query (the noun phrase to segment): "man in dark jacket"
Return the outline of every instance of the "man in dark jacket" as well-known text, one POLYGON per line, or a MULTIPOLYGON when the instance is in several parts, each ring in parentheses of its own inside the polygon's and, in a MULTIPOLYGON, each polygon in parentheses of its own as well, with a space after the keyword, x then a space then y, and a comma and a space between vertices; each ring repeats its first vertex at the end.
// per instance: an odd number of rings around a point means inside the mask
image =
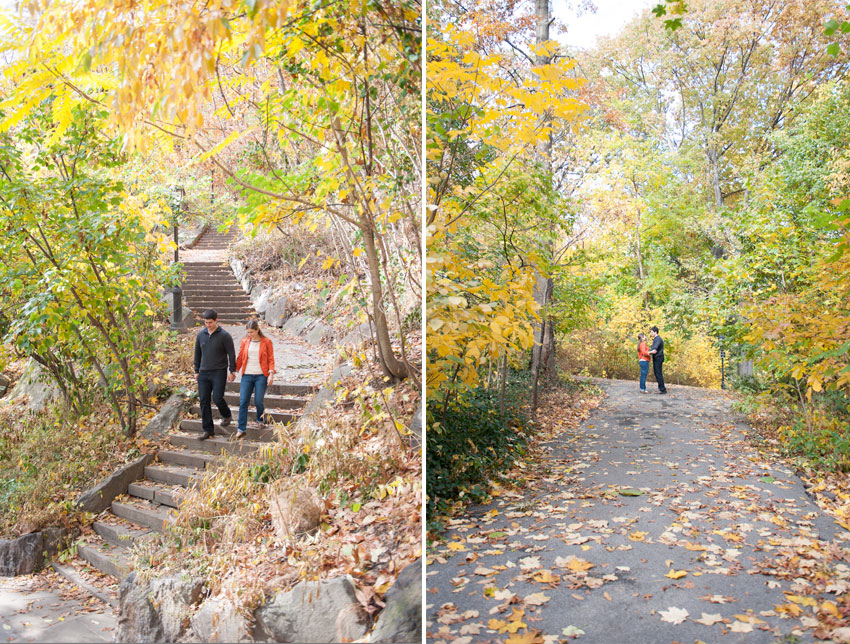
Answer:
POLYGON ((234 345, 232 337, 227 331, 217 324, 217 312, 211 309, 203 313, 206 328, 197 333, 194 352, 194 369, 197 382, 203 429, 200 439, 204 440, 214 436, 214 425, 212 417, 211 400, 215 402, 222 416, 221 426, 228 426, 232 419, 232 413, 224 397, 226 382, 235 380, 236 363, 234 345))
POLYGON ((659 332, 657 325, 650 328, 650 336, 652 339, 651 347, 649 352, 652 357, 654 375, 658 384, 659 394, 666 394, 667 392, 663 378, 662 367, 664 359, 664 343, 658 332, 659 332))

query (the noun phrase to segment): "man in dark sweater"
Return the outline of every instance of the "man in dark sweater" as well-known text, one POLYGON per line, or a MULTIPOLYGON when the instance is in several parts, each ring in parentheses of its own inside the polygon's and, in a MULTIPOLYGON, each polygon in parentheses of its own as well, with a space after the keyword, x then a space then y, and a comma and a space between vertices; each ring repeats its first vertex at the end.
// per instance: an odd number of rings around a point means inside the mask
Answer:
POLYGON ((652 357, 654 375, 658 384, 659 392, 662 395, 667 393, 663 378, 662 367, 664 359, 664 343, 658 332, 659 332, 657 325, 650 328, 650 336, 652 339, 652 344, 649 352, 652 357))
POLYGON ((197 380, 203 432, 200 437, 202 441, 214 435, 214 425, 212 417, 211 400, 215 402, 222 416, 221 426, 228 426, 232 419, 232 413, 224 397, 226 382, 235 380, 236 363, 234 345, 232 336, 217 324, 217 312, 211 309, 203 313, 206 328, 197 333, 194 352, 194 368, 197 380))

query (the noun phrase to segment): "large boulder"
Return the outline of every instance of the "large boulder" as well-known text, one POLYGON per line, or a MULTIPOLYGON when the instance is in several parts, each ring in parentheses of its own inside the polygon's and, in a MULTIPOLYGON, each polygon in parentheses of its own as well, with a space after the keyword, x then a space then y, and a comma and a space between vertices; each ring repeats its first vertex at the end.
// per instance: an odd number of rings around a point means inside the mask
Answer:
POLYGON ((316 320, 311 324, 308 332, 303 336, 311 345, 320 345, 333 338, 333 329, 325 324, 316 320))
POLYGON ((287 319, 288 315, 288 298, 285 296, 274 296, 269 298, 268 305, 265 312, 265 321, 269 324, 276 327, 282 327, 287 319))
POLYGON ((249 633, 250 631, 246 617, 240 613, 236 605, 230 600, 218 597, 206 599, 191 620, 192 631, 201 642, 231 642, 250 641, 249 633))
POLYGON ((152 454, 145 454, 132 462, 121 467, 93 488, 80 495, 77 500, 78 509, 88 512, 98 513, 108 508, 116 497, 127 492, 129 484, 144 477, 144 468, 153 460, 152 454))
POLYGON ((348 362, 343 362, 335 367, 329 379, 310 400, 304 408, 298 422, 300 423, 302 419, 307 419, 323 408, 336 397, 335 388, 338 382, 350 374, 353 369, 352 365, 348 362))
POLYGON ((418 559, 403 569, 384 597, 385 606, 378 617, 376 625, 368 640, 373 643, 410 643, 422 641, 421 607, 422 603, 422 560, 418 559))
POLYGON ((41 411, 46 405, 60 397, 61 391, 49 378, 48 374, 43 371, 38 363, 31 360, 25 369, 23 374, 17 383, 8 394, 9 399, 14 401, 34 412, 41 411))
POLYGON ((302 335, 305 328, 308 327, 312 319, 308 316, 301 314, 289 318, 284 325, 283 328, 294 335, 302 335))
POLYGON ((241 281, 246 270, 242 261, 236 258, 232 258, 230 261, 230 265, 233 273, 237 281, 241 281))
POLYGON ((369 626, 369 618, 357 600, 354 585, 350 577, 346 576, 318 582, 301 582, 289 591, 276 594, 272 601, 261 607, 255 613, 255 626, 253 636, 256 641, 316 643, 353 641, 363 637, 369 626))
POLYGON ((44 563, 44 541, 42 532, 38 532, 24 535, 15 539, 0 539, 0 576, 14 576, 33 573, 41 569, 44 563))
POLYGON ((341 346, 346 347, 351 347, 355 348, 360 347, 363 343, 372 341, 373 337, 372 326, 370 322, 364 322, 356 327, 347 334, 340 343, 341 346))
POLYGON ((264 315, 267 311, 269 303, 269 298, 272 291, 271 289, 260 286, 255 288, 252 292, 251 298, 254 305, 254 307, 258 314, 264 315), (257 294, 255 298, 254 294, 255 290, 257 294), (257 291, 258 287, 260 291, 257 291))
POLYGON ((322 504, 316 492, 308 487, 295 485, 269 494, 269 509, 274 529, 278 540, 283 543, 296 536, 314 530, 319 524, 322 512, 322 504))
POLYGON ((186 402, 182 395, 178 394, 172 394, 166 401, 155 416, 149 421, 140 433, 140 437, 151 440, 158 440, 170 432, 171 429, 175 427, 181 415, 187 407, 186 402))
POLYGON ((118 628, 115 641, 144 643, 153 642, 175 642, 184 631, 193 606, 199 602, 203 593, 203 584, 201 580, 177 575, 147 580, 140 579, 136 572, 131 572, 121 583, 119 589, 120 596, 119 603, 118 628))

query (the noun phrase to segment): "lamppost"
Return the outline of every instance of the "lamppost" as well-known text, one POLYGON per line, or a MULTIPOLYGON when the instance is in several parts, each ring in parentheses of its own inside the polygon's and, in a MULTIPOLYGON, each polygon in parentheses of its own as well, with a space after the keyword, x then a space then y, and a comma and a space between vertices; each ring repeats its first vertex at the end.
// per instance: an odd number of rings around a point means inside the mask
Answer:
MULTIPOLYGON (((171 329, 179 331, 182 329, 182 289, 179 283, 172 288, 172 318, 171 329)), ((174 251, 174 264, 179 263, 179 245, 178 238, 179 226, 178 222, 185 196, 185 189, 181 186, 177 186, 175 190, 177 194, 177 205, 173 221, 173 238, 175 246, 174 251)))
POLYGON ((725 336, 720 334, 719 339, 721 343, 721 348, 720 352, 721 360, 721 389, 725 391, 725 348, 723 344, 725 340, 725 336))

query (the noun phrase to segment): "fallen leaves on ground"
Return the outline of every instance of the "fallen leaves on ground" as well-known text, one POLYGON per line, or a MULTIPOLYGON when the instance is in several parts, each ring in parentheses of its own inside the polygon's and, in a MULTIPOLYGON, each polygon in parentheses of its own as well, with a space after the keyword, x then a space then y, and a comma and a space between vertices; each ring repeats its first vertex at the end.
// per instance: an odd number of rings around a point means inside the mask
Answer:
MULTIPOLYGON (((671 629, 678 629, 686 620, 738 634, 766 630, 777 633, 782 619, 794 619, 780 628, 803 640, 808 636, 838 639, 850 616, 850 569, 842 540, 823 541, 813 531, 817 514, 798 491, 799 483, 786 466, 759 453, 738 426, 692 407, 673 415, 670 397, 664 425, 649 426, 601 416, 582 428, 567 426, 561 434, 547 434, 553 443, 539 446, 538 460, 515 471, 520 487, 498 486, 492 502, 474 516, 457 515, 449 520, 449 544, 461 541, 468 550, 455 552, 444 544, 433 547, 429 557, 429 593, 484 599, 492 618, 508 622, 517 605, 527 609, 514 636, 528 635, 556 605, 564 616, 583 615, 584 605, 609 611, 651 611, 650 604, 674 592, 656 614, 671 629), (685 457, 675 459, 669 438, 662 439, 646 444, 649 430, 669 432, 670 423, 697 429, 688 436, 685 457), (750 610, 751 593, 735 593, 736 581, 755 577, 775 602, 758 611, 750 610), (694 618, 675 600, 684 594, 705 604, 694 618), (642 579, 645 585, 640 595, 618 581, 634 583, 642 579), (645 485, 647 472, 659 472, 660 484, 645 485), (711 612, 713 606, 734 606, 734 615, 711 612), (533 598, 538 594, 551 599, 538 605, 533 598), (619 494, 620 490, 642 490, 640 495, 619 494), (646 559, 651 551, 666 553, 660 558, 646 559), (451 586, 440 580, 451 570, 451 586), (637 477, 632 487, 628 476, 637 477), (607 455, 618 449, 616 458, 607 455)), ((575 625, 556 635, 539 632, 545 644, 566 637, 577 637, 588 626, 572 618, 575 625)), ((554 427, 561 412, 554 403, 546 400, 539 415, 554 427)), ((449 643, 458 633, 457 625, 438 632, 428 628, 429 637, 449 643)))

